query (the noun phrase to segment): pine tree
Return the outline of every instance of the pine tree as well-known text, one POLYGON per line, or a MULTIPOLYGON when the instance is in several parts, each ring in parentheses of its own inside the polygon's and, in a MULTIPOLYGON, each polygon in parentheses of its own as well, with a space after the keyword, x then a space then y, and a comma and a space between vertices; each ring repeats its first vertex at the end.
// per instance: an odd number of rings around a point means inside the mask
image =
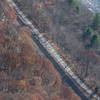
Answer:
POLYGON ((83 39, 85 39, 91 37, 93 34, 93 29, 90 27, 86 28, 86 29, 83 35, 83 39))
POLYGON ((100 14, 98 13, 96 13, 93 19, 92 27, 95 29, 99 27, 100 27, 100 14))

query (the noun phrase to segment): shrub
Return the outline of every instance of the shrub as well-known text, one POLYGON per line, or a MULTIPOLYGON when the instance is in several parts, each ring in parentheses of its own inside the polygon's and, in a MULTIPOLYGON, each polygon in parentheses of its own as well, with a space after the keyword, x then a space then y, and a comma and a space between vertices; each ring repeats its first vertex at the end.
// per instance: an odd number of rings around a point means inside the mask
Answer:
POLYGON ((90 27, 86 28, 86 29, 83 35, 83 39, 85 39, 91 37, 93 34, 93 29, 90 27))
POLYGON ((100 45, 100 36, 96 34, 94 35, 93 35, 90 41, 90 43, 91 47, 95 46, 93 47, 99 47, 100 45))
POLYGON ((76 8, 77 13, 80 13, 81 11, 81 9, 79 5, 77 5, 76 8))
POLYGON ((95 30, 97 28, 100 27, 100 14, 98 13, 96 13, 93 19, 92 26, 95 30))

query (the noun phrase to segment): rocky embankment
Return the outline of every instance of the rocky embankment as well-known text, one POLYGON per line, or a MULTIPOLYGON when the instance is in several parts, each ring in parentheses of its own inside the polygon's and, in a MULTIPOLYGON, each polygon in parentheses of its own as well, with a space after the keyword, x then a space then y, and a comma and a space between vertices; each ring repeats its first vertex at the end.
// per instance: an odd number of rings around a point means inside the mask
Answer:
POLYGON ((77 0, 83 5, 85 5, 83 6, 87 8, 94 13, 100 13, 100 0, 84 0, 86 1, 82 0, 77 0))

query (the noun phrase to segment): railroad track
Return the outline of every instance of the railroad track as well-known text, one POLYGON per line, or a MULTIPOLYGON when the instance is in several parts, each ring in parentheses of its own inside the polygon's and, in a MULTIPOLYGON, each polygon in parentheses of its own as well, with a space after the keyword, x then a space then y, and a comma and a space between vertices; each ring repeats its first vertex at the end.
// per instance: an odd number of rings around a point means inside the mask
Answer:
MULTIPOLYGON (((86 91, 85 95, 86 94, 90 95, 94 92, 86 86, 72 71, 70 68, 59 55, 56 51, 51 45, 44 37, 38 30, 38 28, 37 30, 34 26, 23 13, 17 6, 14 2, 13 0, 8 0, 8 3, 14 7, 12 8, 14 8, 18 15, 19 16, 23 19, 27 26, 29 26, 29 28, 33 31, 32 34, 34 35, 39 39, 40 43, 39 45, 42 45, 41 48, 45 49, 45 53, 47 50, 48 56, 49 54, 53 57, 51 58, 54 59, 55 63, 57 63, 58 66, 62 67, 66 74, 68 74, 68 78, 69 76, 70 78, 69 77, 70 81, 74 82, 73 83, 77 88, 78 91, 80 86, 82 89, 82 90, 86 91)), ((96 94, 92 96, 97 100, 100 100, 100 99, 96 94)), ((83 93, 84 95, 83 91, 79 90, 83 93)), ((37 41, 39 40, 34 40, 37 41)))

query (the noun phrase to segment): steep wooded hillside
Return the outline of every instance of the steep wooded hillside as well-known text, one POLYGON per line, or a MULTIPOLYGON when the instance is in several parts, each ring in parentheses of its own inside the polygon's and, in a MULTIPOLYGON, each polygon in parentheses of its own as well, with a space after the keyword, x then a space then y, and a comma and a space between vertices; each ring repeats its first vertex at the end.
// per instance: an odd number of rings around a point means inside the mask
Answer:
POLYGON ((0 0, 0 100, 80 100, 80 98, 73 92, 71 88, 63 85, 61 81, 61 79, 58 73, 54 68, 52 64, 42 53, 39 49, 34 42, 31 37, 31 33, 30 29, 26 26, 22 26, 17 20, 18 17, 15 12, 14 9, 7 4, 6 0, 2 0, 1 2, 0 0))
MULTIPOLYGON (((85 39, 83 39, 83 34, 85 34, 87 28, 92 26, 94 15, 88 10, 82 6, 77 2, 74 2, 78 0, 25 0, 21 1, 19 0, 15 0, 16 3, 26 15, 34 24, 47 39, 47 40, 56 45, 56 47, 55 47, 58 51, 59 53, 64 59, 68 64, 70 67, 81 80, 87 84, 90 88, 94 90, 97 85, 99 88, 100 84, 100 49, 94 46, 91 48, 89 48, 89 44, 92 42, 93 38, 91 38, 91 36, 85 39), (58 46, 58 50, 57 48, 58 46)), ((100 27, 96 28, 98 29, 93 29, 93 31, 90 31, 94 34, 94 38, 95 36, 99 37, 100 29, 100 27)), ((98 42, 100 40, 99 38, 98 42)))

